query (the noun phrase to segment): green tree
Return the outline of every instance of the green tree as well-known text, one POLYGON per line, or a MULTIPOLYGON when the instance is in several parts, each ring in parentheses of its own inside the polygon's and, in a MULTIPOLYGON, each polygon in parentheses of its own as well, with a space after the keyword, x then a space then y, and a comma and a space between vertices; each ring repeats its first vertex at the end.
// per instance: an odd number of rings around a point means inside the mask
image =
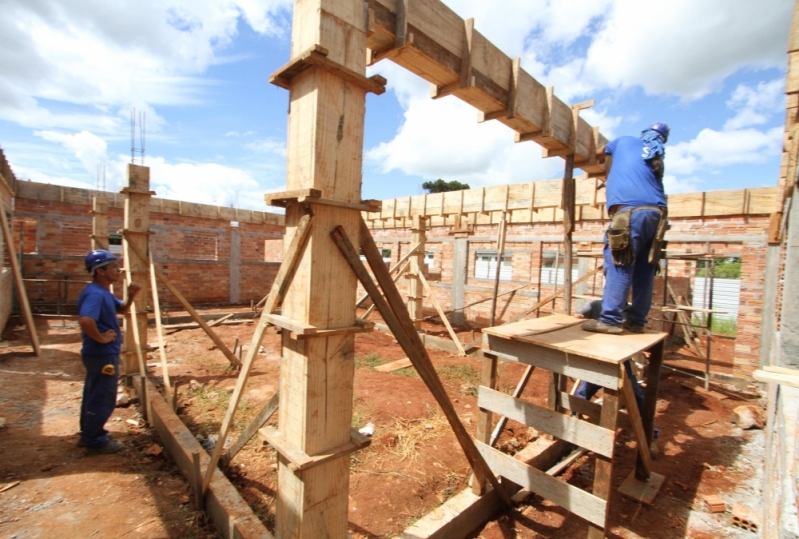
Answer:
MULTIPOLYGON (((713 274, 715 278, 728 279, 741 279, 741 259, 736 257, 730 258, 718 259, 715 262, 715 266, 713 274)), ((701 260, 697 262, 697 277, 709 277, 710 273, 710 262, 701 260)))
POLYGON ((469 189, 469 185, 454 180, 448 182, 441 179, 439 179, 433 182, 423 182, 422 187, 429 193, 436 193, 469 189))

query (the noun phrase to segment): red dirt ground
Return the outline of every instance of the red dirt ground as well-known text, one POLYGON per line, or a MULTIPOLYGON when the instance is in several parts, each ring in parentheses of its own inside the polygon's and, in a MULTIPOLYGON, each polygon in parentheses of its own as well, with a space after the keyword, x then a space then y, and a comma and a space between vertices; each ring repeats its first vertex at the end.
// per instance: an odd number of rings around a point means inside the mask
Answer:
MULTIPOLYGON (((9 537, 51 537, 57 524, 60 536, 216 537, 201 516, 191 510, 191 490, 165 455, 150 457, 143 451, 158 441, 151 430, 126 423, 136 415, 134 407, 116 410, 108 428, 131 449, 116 456, 88 457, 75 447, 82 378, 76 324, 51 322, 38 328, 45 350, 41 359, 27 354, 25 331, 8 332, 9 347, 0 349, 0 414, 8 421, 0 433, 4 448, 0 471, 0 487, 18 479, 23 483, 0 494, 0 534, 9 537)), ((350 532, 355 539, 392 537, 466 487, 470 471, 465 458, 429 391, 411 369, 389 373, 376 372, 373 366, 406 357, 392 336, 376 332, 357 336, 353 426, 360 427, 371 421, 376 427, 372 445, 350 457, 350 532)), ((664 370, 658 403, 659 455, 653 467, 667 478, 653 508, 645 507, 621 497, 615 490, 635 465, 635 444, 629 431, 618 436, 609 537, 707 538, 721 535, 687 528, 690 511, 705 511, 699 497, 713 492, 723 496, 751 477, 751 472, 734 465, 749 435, 730 425, 731 409, 751 397, 724 390, 725 400, 683 386, 689 379, 664 370)), ((180 383, 180 414, 193 433, 202 437, 217 433, 236 379, 226 360, 201 330, 184 330, 167 336, 170 377, 180 383)), ((534 495, 519 506, 485 525, 473 536, 494 539, 548 537, 585 538, 586 523, 534 495)), ((255 437, 234 460, 227 474, 269 529, 274 527, 276 459, 255 437)), ((479 384, 480 361, 432 349, 428 351, 464 424, 472 433, 477 417, 476 388, 479 384)), ((249 381, 233 437, 278 389, 279 337, 270 328, 249 381)), ((531 428, 510 422, 497 446, 512 453, 538 435, 531 428)), ((560 477, 583 488, 592 484, 594 457, 590 454, 577 461, 560 477)), ((218 333, 225 343, 250 342, 252 324, 218 326, 218 333)), ((522 397, 543 405, 548 381, 543 372, 535 372, 522 397)), ((524 366, 500 363, 499 389, 512 390, 524 366)), ((721 362, 731 361, 731 347, 713 342, 721 362)), ((157 352, 149 355, 149 365, 159 364, 157 352)), ((464 330, 460 339, 470 341, 469 330, 464 330)), ((147 339, 153 344, 157 337, 152 329, 147 339)), ((160 367, 151 368, 153 376, 162 375, 160 367)), ((719 531, 728 525, 720 515, 719 531)), ((441 336, 442 326, 430 325, 441 336)))

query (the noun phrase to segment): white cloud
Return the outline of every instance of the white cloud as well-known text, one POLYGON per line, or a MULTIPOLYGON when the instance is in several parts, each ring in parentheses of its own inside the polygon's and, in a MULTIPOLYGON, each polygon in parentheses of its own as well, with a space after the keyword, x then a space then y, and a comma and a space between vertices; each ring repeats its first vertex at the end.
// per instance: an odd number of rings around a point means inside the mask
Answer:
POLYGON ((765 123, 775 114, 783 112, 785 108, 785 98, 783 93, 785 81, 782 78, 767 82, 761 81, 755 88, 742 84, 736 87, 727 103, 728 107, 737 111, 736 115, 724 124, 724 130, 732 130, 753 125, 757 125, 765 123))
POLYGON ((285 141, 271 138, 255 141, 254 141, 245 145, 245 148, 261 153, 272 154, 284 157, 287 155, 287 150, 285 141))
POLYGON ((754 129, 744 129, 728 131, 716 131, 709 129, 704 129, 690 142, 679 143, 667 149, 666 170, 673 174, 692 174, 700 170, 713 171, 729 165, 761 163, 780 154, 782 144, 783 128, 777 127, 764 132, 754 129))
POLYGON ((690 99, 702 97, 717 88, 722 80, 742 67, 761 68, 784 66, 792 4, 783 0, 763 0, 757 3, 746 0, 676 0, 642 4, 636 0, 617 0, 587 53, 586 74, 598 86, 617 88, 641 87, 649 94, 669 93, 690 99))
POLYGON ((702 182, 699 178, 693 176, 682 178, 677 178, 676 176, 666 174, 663 178, 664 189, 667 194, 687 193, 692 192, 697 192, 702 182))
MULTIPOLYGON (((73 128, 109 132, 124 125, 124 120, 101 107, 129 109, 131 105, 179 105, 198 102, 207 83, 198 77, 211 65, 222 60, 220 56, 236 35, 238 22, 242 17, 257 33, 279 35, 286 26, 284 14, 291 4, 290 0, 127 0, 111 3, 101 0, 85 0, 80 2, 7 0, 0 15, 0 63, 3 67, 3 76, 0 80, 0 118, 35 128, 73 128), (67 113, 45 101, 93 107, 90 112, 67 113)), ((152 110, 152 124, 156 128, 158 116, 152 110)))
POLYGON ((75 156, 89 173, 96 173, 97 166, 107 162, 107 145, 105 141, 92 133, 86 131, 82 131, 76 134, 69 134, 53 131, 38 131, 33 134, 42 138, 47 141, 60 143, 67 150, 75 156))

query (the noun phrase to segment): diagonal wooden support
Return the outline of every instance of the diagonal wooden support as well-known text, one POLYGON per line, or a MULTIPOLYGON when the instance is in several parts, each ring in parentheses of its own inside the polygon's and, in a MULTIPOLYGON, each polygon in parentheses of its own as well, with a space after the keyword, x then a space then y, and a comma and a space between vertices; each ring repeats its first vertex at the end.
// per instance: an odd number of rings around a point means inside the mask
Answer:
MULTIPOLYGON (((400 259, 399 261, 390 268, 389 273, 393 273, 399 269, 399 274, 394 278, 396 282, 396 280, 401 273, 407 266, 406 261, 417 251, 421 244, 417 243, 404 255, 400 259)), ((356 303, 356 307, 359 307, 369 296, 368 294, 364 294, 356 303)))
POLYGON ((428 282, 419 268, 416 268, 417 274, 440 317, 446 328, 449 334, 459 351, 459 356, 467 356, 464 348, 457 335, 454 331, 449 321, 445 315, 432 290, 428 282))
MULTIPOLYGON (((393 277, 392 281, 396 283, 397 280, 409 269, 410 265, 410 261, 406 260, 403 264, 399 269, 394 277, 393 277)), ((374 302, 367 310, 362 317, 365 321, 374 310, 375 308, 374 302)), ((367 293, 364 297, 369 297, 367 293)))
POLYGON ((36 356, 40 356, 40 346, 30 306, 22 277, 21 270, 16 257, 14 242, 6 215, 2 205, 0 205, 0 223, 5 244, 8 250, 8 257, 11 267, 18 296, 20 307, 24 315, 27 328, 30 336, 33 349, 36 356))
POLYGON ((306 214, 300 219, 297 229, 285 254, 284 261, 281 265, 261 314, 261 317, 254 333, 239 375, 217 438, 217 442, 203 481, 203 493, 208 488, 222 453, 226 439, 259 347, 268 326, 268 318, 277 308, 286 292, 293 277, 307 240, 312 228, 312 215, 306 214))
POLYGON ((159 349, 162 367, 162 373, 164 384, 167 394, 167 401, 172 402, 172 397, 173 391, 170 380, 166 355, 162 323, 161 318, 160 301, 157 287, 157 283, 152 254, 150 252, 150 272, 151 290, 153 303, 153 307, 155 312, 155 321, 159 343, 159 349))
MULTIPOLYGON (((620 365, 621 370, 620 385, 620 389, 637 442, 642 465, 639 480, 647 481, 652 473, 651 468, 651 458, 650 451, 642 421, 630 380, 628 379, 623 367, 620 365)), ((637 477, 640 474, 636 473, 637 477)))
MULTIPOLYGON (((181 293, 161 271, 158 267, 153 264, 152 266, 157 276, 179 301, 184 308, 200 326, 219 349, 226 357, 230 363, 238 367, 242 364, 209 326, 207 322, 201 317, 181 293)), ((128 241, 127 246, 137 254, 141 259, 146 257, 138 248, 134 242, 128 241)), ((122 233, 127 236, 125 232, 122 233)))
POLYGON ((279 407, 279 390, 270 399, 256 416, 251 421, 245 429, 227 451, 221 458, 221 462, 226 467, 230 462, 246 444, 264 425, 279 407))
POLYGON ((378 309, 397 340, 432 393, 448 420, 475 474, 482 480, 488 480, 497 493, 509 508, 513 505, 511 500, 477 449, 474 442, 459 419, 455 410, 410 319, 401 296, 391 279, 368 229, 361 218, 360 245, 378 282, 387 296, 383 298, 368 272, 360 260, 358 253, 341 226, 331 231, 331 236, 344 257, 376 304, 378 309))
MULTIPOLYGON (((515 398, 519 398, 531 376, 535 367, 531 365, 528 365, 525 370, 512 396, 515 398)), ((508 418, 505 416, 501 416, 496 426, 492 432, 488 445, 493 447, 499 437, 507 422, 508 418)))

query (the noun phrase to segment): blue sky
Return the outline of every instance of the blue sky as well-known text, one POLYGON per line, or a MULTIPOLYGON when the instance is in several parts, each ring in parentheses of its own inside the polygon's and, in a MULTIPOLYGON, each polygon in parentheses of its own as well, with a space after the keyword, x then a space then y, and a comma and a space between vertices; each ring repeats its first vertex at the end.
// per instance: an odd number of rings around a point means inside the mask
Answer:
MULTIPOLYGON (((284 189, 288 92, 267 83, 270 74, 289 59, 291 0, 132 0, 110 3, 104 0, 6 0, 0 18, 0 142, 18 178, 88 188, 96 186, 98 167, 105 167, 108 191, 120 190, 130 155, 130 110, 146 111, 146 163, 157 196, 264 210, 263 193, 284 189)), ((786 50, 793 3, 789 0, 679 0, 643 4, 635 0, 504 0, 502 10, 483 0, 446 0, 446 4, 463 17, 475 17, 475 27, 509 55, 522 57, 522 67, 569 103, 595 98, 597 105, 582 115, 609 137, 637 133, 650 122, 665 121, 672 127, 666 162, 667 193, 777 185, 782 136, 786 50)), ((453 97, 430 101, 428 83, 386 61, 369 69, 389 79, 388 93, 367 98, 363 197, 383 199, 422 193, 421 182, 441 178, 465 182, 476 187, 559 177, 563 166, 562 158, 542 159, 535 143, 513 144, 513 131, 496 122, 476 124, 477 111, 453 97)))

